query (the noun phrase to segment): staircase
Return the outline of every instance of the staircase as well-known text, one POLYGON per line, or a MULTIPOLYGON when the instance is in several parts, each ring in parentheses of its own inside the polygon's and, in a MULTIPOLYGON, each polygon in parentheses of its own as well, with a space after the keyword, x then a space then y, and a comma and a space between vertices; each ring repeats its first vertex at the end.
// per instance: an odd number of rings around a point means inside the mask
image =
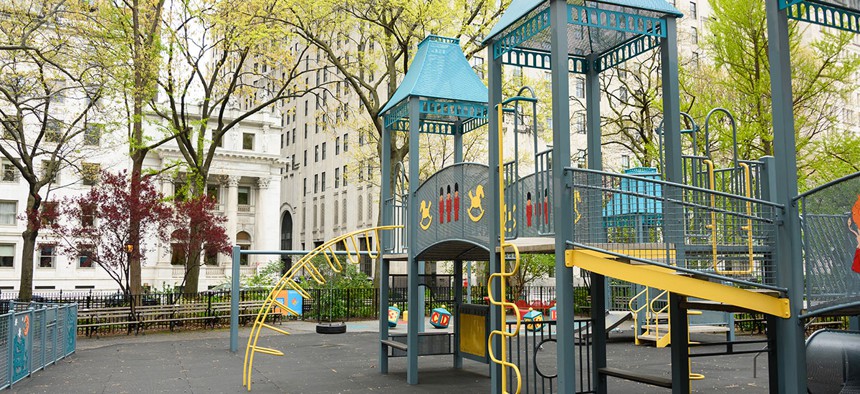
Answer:
MULTIPOLYGON (((669 316, 669 291, 661 291, 647 287, 630 299, 629 308, 633 314, 636 331, 635 343, 639 345, 645 342, 654 343, 656 347, 662 348, 671 344, 671 322, 669 316), (640 298, 645 298, 641 306, 637 305, 640 298), (643 321, 639 322, 639 316, 644 316, 643 321)), ((713 324, 696 324, 688 321, 688 333, 692 334, 699 333, 726 333, 730 331, 729 322, 725 320, 725 325, 713 324)), ((688 310, 687 315, 692 316, 701 315, 705 312, 697 310, 688 310)), ((689 304, 703 305, 701 301, 693 301, 689 304)))
POLYGON ((653 342, 658 347, 667 347, 670 343, 670 337, 669 332, 670 323, 668 310, 669 306, 668 299, 668 291, 660 291, 649 287, 646 287, 632 298, 629 303, 629 308, 633 315, 635 331, 635 344, 640 345, 644 341, 653 342), (644 296, 644 301, 641 306, 635 307, 634 303, 644 296), (639 321, 644 311, 644 321, 639 321), (659 293, 652 297, 653 293, 659 293))

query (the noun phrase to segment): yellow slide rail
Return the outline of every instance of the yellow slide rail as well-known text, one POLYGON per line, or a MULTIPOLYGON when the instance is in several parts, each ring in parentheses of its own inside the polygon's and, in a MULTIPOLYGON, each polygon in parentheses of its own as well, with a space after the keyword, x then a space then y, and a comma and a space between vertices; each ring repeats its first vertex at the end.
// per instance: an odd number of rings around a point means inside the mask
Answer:
POLYGON ((503 109, 501 105, 497 105, 499 121, 498 126, 499 140, 498 144, 499 158, 498 169, 499 183, 499 216, 501 221, 500 232, 500 252, 501 259, 500 272, 491 274, 488 280, 488 301, 493 305, 501 307, 501 330, 493 330, 490 334, 488 340, 488 354, 493 363, 501 365, 501 384, 503 393, 509 393, 507 386, 508 382, 507 375, 509 369, 513 370, 516 376, 516 394, 521 393, 522 378, 518 366, 508 360, 507 344, 506 337, 517 337, 520 331, 521 321, 518 307, 513 303, 507 300, 506 292, 507 288, 506 283, 508 278, 514 275, 519 267, 519 252, 517 247, 513 244, 505 242, 505 229, 507 220, 504 191, 503 120, 503 109), (508 331, 506 327, 506 311, 509 307, 513 311, 516 321, 514 332, 508 331), (501 344, 501 357, 497 357, 494 353, 492 344, 494 337, 499 337, 501 344), (514 266, 509 272, 507 268, 506 250, 511 249, 514 255, 514 266), (496 300, 493 295, 493 280, 498 280, 500 284, 501 300, 496 300))
MULTIPOLYGON (((745 200, 746 221, 746 225, 741 226, 741 230, 745 231, 747 235, 748 263, 746 269, 740 270, 728 270, 721 268, 718 259, 718 245, 716 209, 716 196, 712 193, 709 198, 711 211, 710 216, 710 224, 706 225, 706 228, 711 230, 712 262, 713 267, 716 273, 723 275, 744 275, 751 274, 754 270, 753 238, 752 215, 752 206, 749 200, 745 200)), ((749 165, 745 163, 738 163, 743 170, 744 180, 744 197, 751 198, 751 177, 749 165)), ((710 160, 702 160, 707 169, 709 184, 709 189, 716 190, 715 179, 715 164, 710 160)))
POLYGON ((254 358, 255 353, 283 356, 285 354, 279 350, 258 346, 258 342, 261 331, 265 328, 289 336, 289 332, 265 323, 268 315, 278 309, 289 314, 299 314, 275 298, 284 290, 288 288, 296 291, 305 299, 311 298, 309 293, 297 285, 293 280, 298 272, 305 272, 315 281, 319 284, 325 284, 325 279, 319 270, 314 264, 314 258, 321 255, 332 270, 337 273, 342 271, 344 262, 355 264, 360 262, 361 253, 365 252, 372 259, 378 258, 382 250, 380 232, 384 230, 392 230, 403 226, 389 225, 391 226, 381 226, 360 230, 336 237, 326 242, 305 255, 284 274, 269 294, 258 313, 250 333, 246 349, 243 367, 243 384, 250 392, 251 388, 251 377, 254 358), (343 263, 336 252, 345 252, 334 249, 342 243, 345 248, 346 258, 343 263), (360 251, 360 238, 364 238, 366 250, 360 251), (371 238, 376 242, 371 246, 371 238))

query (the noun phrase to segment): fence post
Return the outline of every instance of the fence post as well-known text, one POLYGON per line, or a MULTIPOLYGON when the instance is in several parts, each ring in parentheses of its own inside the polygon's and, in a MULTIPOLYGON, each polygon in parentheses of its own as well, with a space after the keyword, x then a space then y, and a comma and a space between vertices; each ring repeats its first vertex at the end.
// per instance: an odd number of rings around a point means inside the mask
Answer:
POLYGON ((11 309, 10 307, 10 312, 8 315, 8 320, 7 325, 8 329, 7 338, 6 354, 7 360, 7 377, 9 380, 9 387, 11 388, 13 384, 14 366, 14 332, 13 328, 15 315, 14 303, 11 309))
POLYGON ((230 329, 230 351, 235 354, 238 350, 239 299, 240 273, 240 260, 241 248, 238 246, 234 246, 232 253, 231 304, 230 329))
POLYGON ((346 320, 348 321, 351 315, 350 300, 350 290, 348 287, 346 290, 346 320))

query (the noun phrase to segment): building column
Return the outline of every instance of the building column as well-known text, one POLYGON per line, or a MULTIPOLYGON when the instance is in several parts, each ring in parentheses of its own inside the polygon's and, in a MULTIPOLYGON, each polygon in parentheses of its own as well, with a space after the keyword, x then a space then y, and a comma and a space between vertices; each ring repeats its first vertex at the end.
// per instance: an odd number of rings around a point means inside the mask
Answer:
MULTIPOLYGON (((224 200, 225 214, 227 219, 226 228, 227 236, 231 243, 235 246, 238 222, 237 218, 238 200, 238 184, 241 177, 232 175, 230 176, 222 176, 222 182, 226 184, 227 188, 227 194, 224 200)), ((233 261, 227 258, 222 261, 222 265, 229 265, 233 261)))
MULTIPOLYGON (((272 231, 275 229, 280 229, 279 223, 280 213, 276 196, 273 200, 272 192, 277 190, 269 189, 271 177, 258 177, 256 182, 257 184, 257 191, 255 213, 255 232, 252 245, 252 249, 265 250, 276 250, 280 249, 278 239, 281 231, 272 231)), ((252 261, 264 261, 270 258, 270 256, 250 256, 252 261)))

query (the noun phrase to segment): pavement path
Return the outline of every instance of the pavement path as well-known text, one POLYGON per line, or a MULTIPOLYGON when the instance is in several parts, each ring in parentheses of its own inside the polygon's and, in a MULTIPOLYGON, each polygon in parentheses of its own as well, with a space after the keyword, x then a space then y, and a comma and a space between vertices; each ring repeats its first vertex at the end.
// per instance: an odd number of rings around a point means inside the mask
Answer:
MULTIPOLYGON (((247 393, 241 384, 244 349, 250 329, 240 330, 240 353, 229 353, 229 331, 224 329, 107 337, 97 339, 79 338, 77 353, 16 384, 11 391, 17 393, 247 393)), ((377 368, 377 322, 350 322, 347 335, 316 335, 314 323, 289 321, 282 326, 294 335, 267 334, 259 340, 261 345, 285 351, 286 357, 256 356, 252 388, 255 393, 485 393, 490 390, 487 365, 466 360, 464 370, 451 369, 452 356, 429 356, 420 358, 420 385, 412 386, 405 384, 405 358, 391 359, 389 375, 379 375, 377 368)), ((694 360, 693 369, 709 377, 693 384, 694 391, 705 393, 767 393, 766 354, 758 358, 758 378, 753 378, 753 355, 720 356, 694 360)), ((611 342, 608 348, 610 366, 629 368, 630 360, 637 360, 640 372, 668 376, 669 350, 634 345, 621 333, 621 342, 611 342)), ((609 378, 609 393, 665 393, 669 390, 609 378)))

